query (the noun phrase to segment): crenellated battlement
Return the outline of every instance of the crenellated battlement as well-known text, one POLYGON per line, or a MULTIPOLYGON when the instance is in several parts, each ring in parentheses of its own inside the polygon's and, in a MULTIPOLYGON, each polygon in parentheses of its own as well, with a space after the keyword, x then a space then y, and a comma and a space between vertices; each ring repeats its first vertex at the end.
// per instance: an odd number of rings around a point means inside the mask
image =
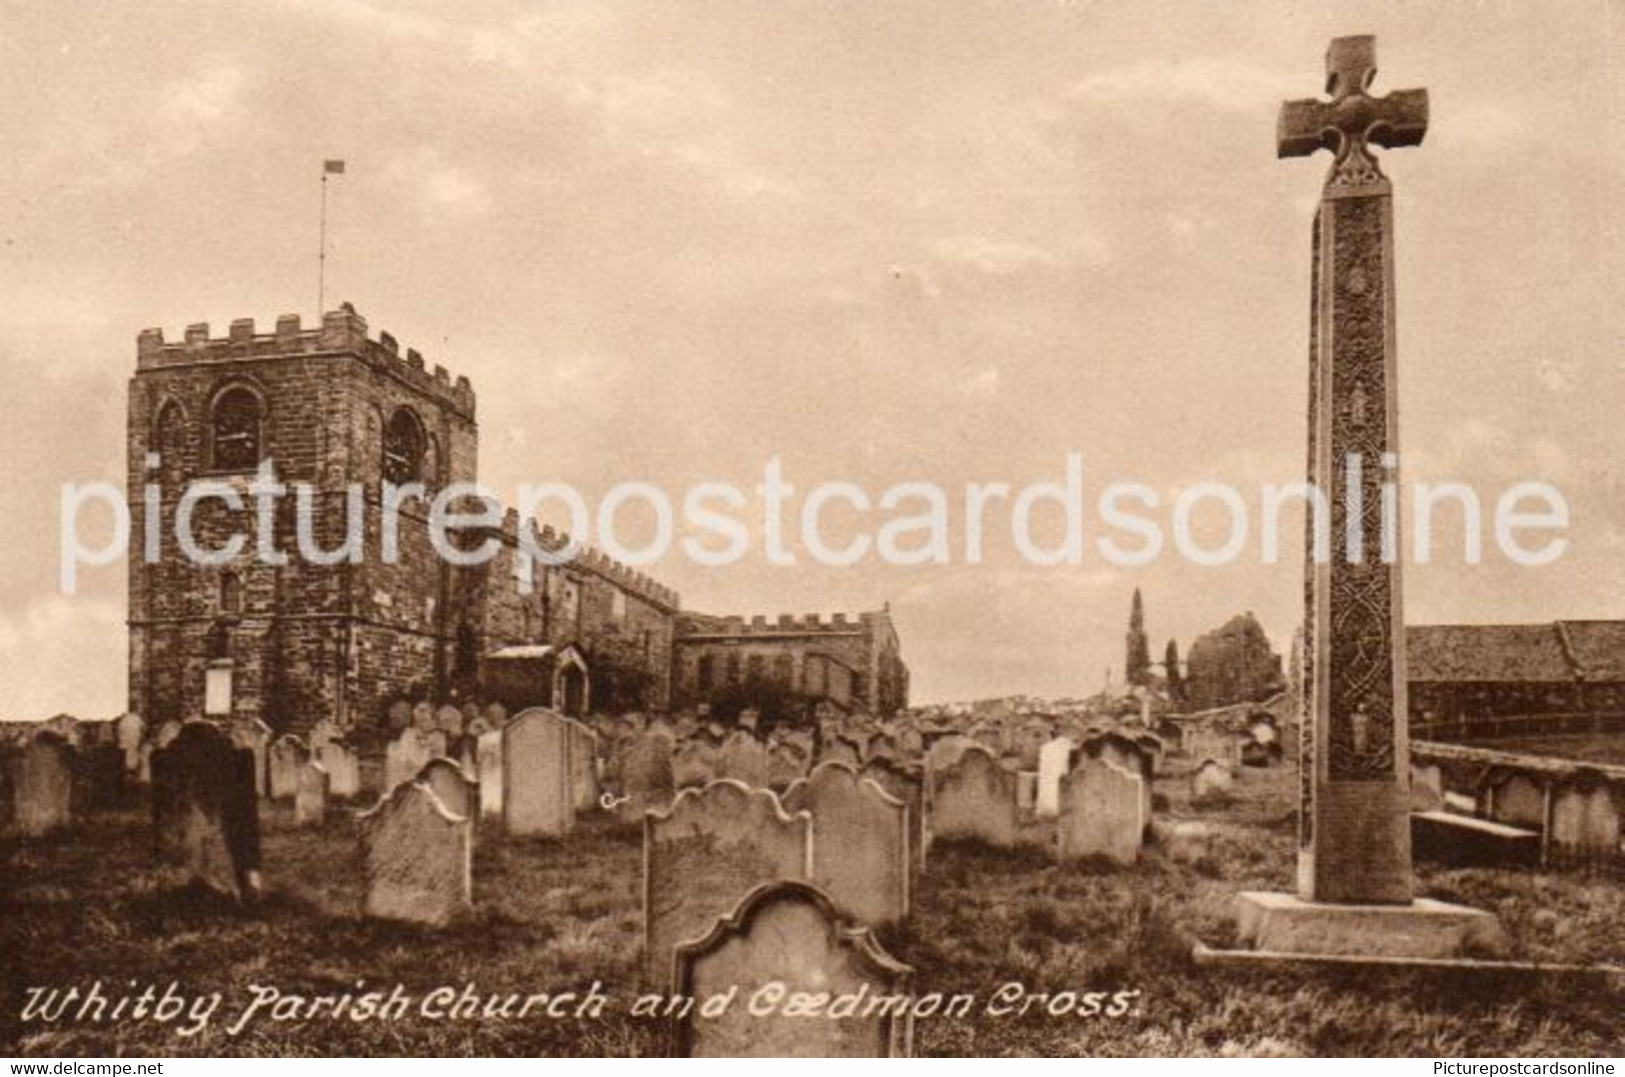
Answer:
POLYGON ((253 318, 235 319, 224 337, 212 337, 208 322, 188 325, 180 341, 166 341, 162 328, 145 329, 138 335, 138 371, 268 358, 339 353, 352 354, 372 367, 401 380, 426 395, 441 401, 472 422, 477 399, 468 377, 458 376, 454 381, 444 366, 436 364, 430 369, 417 349, 405 348, 404 357, 395 336, 381 330, 376 340, 369 338, 367 321, 347 304, 339 310, 324 313, 320 326, 306 328, 297 314, 279 315, 272 332, 259 332, 253 318))
MULTIPOLYGON (((680 594, 673 589, 659 583, 645 573, 624 564, 591 547, 583 547, 568 563, 600 577, 629 595, 668 611, 674 612, 680 608, 680 594)), ((549 551, 562 550, 570 544, 570 535, 549 525, 538 526, 533 519, 530 523, 531 535, 539 548, 549 551)), ((521 522, 517 509, 508 508, 505 512, 501 529, 502 538, 505 543, 518 546, 521 522)))
POLYGON ((798 636, 811 634, 830 635, 856 635, 870 630, 882 616, 890 616, 884 610, 852 614, 839 612, 828 615, 811 613, 800 616, 791 614, 765 615, 732 615, 720 616, 686 612, 682 617, 681 634, 688 638, 701 637, 733 638, 798 636))

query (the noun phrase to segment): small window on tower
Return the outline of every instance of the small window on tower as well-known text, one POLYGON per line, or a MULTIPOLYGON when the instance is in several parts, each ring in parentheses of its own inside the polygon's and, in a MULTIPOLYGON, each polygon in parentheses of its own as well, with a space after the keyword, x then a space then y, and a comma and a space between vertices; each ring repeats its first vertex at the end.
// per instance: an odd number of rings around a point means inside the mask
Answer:
POLYGON ((227 572, 220 576, 220 595, 219 606, 221 614, 234 615, 241 615, 243 608, 243 589, 241 581, 235 573, 227 572))
POLYGON ((383 478, 396 486, 422 481, 426 439, 422 424, 411 409, 405 407, 396 410, 384 432, 383 457, 383 478))
POLYGON ((215 400, 212 413, 212 466, 215 470, 228 471, 252 470, 257 467, 261 458, 262 406, 259 396, 246 386, 236 386, 223 391, 215 400))

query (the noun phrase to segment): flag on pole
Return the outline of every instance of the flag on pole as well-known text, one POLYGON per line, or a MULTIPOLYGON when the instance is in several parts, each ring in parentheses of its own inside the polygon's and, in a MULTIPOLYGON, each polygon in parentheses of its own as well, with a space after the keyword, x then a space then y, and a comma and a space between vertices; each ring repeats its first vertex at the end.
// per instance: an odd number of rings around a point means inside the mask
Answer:
POLYGON ((345 174, 345 161, 341 159, 329 159, 324 161, 324 174, 345 174))

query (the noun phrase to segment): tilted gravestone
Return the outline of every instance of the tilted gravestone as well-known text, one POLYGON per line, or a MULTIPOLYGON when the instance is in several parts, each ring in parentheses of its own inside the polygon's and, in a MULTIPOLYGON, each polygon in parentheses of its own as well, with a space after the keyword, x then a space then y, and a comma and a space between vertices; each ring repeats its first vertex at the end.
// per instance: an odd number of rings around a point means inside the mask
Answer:
POLYGON ((502 752, 503 815, 505 831, 511 835, 561 835, 569 832, 575 825, 575 786, 573 781, 570 720, 558 712, 533 707, 521 712, 504 728, 502 752))
POLYGON ((427 785, 408 781, 395 786, 375 807, 357 817, 362 854, 364 890, 363 911, 368 916, 442 926, 472 906, 472 823, 468 818, 452 814, 427 785))
POLYGON ((38 837, 71 823, 73 816, 73 795, 78 754, 64 738, 53 732, 40 732, 13 754, 11 759, 13 808, 12 825, 24 836, 38 837))
POLYGON ((155 751, 152 756, 154 849, 160 863, 183 871, 187 881, 199 883, 236 898, 257 889, 261 854, 257 795, 254 784, 252 751, 235 747, 219 729, 205 722, 187 722, 168 745, 155 751))
POLYGON ((978 838, 994 846, 1011 847, 1017 843, 1018 832, 1016 774, 1000 765, 989 751, 979 745, 965 749, 956 762, 933 776, 931 800, 931 832, 934 840, 948 838, 978 838))
POLYGON ((311 761, 300 766, 297 773, 294 818, 296 824, 306 826, 320 826, 325 823, 331 783, 328 771, 317 762, 311 761))
POLYGON ((477 784, 468 780, 459 764, 442 756, 427 763, 416 780, 428 787, 451 814, 476 821, 479 808, 479 790, 477 784))
POLYGON ((678 1057, 908 1057, 912 1048, 912 969, 888 955, 865 926, 845 922, 829 897, 814 886, 781 880, 751 890, 701 938, 679 947, 676 956, 676 992, 683 997, 703 1000, 737 989, 737 1001, 718 1017, 698 1016, 691 1007, 674 1022, 673 1054, 678 1057), (814 1019, 777 1010, 769 1015, 752 1014, 744 1002, 774 983, 790 991, 825 994, 829 1003, 824 1014, 814 1019))
POLYGON ((807 880, 813 865, 813 822, 808 814, 787 815, 775 793, 725 779, 679 793, 668 811, 650 811, 644 819, 644 966, 646 983, 659 990, 672 984, 674 948, 679 944, 702 936, 755 886, 780 879, 807 880))
POLYGON ((1062 859, 1102 856, 1119 864, 1133 864, 1137 859, 1148 820, 1144 813, 1143 780, 1139 775, 1099 758, 1088 758, 1063 779, 1060 794, 1060 812, 1057 823, 1057 850, 1062 859))
POLYGON ((902 923, 909 913, 911 876, 910 823, 906 803, 850 767, 839 763, 824 763, 813 769, 807 778, 792 783, 782 798, 788 812, 806 811, 812 815, 815 838, 811 880, 829 894, 839 909, 863 923, 874 925, 902 923))
POLYGON ((303 740, 293 734, 284 734, 272 744, 269 753, 269 771, 268 792, 271 800, 292 800, 297 793, 298 771, 309 759, 303 740))

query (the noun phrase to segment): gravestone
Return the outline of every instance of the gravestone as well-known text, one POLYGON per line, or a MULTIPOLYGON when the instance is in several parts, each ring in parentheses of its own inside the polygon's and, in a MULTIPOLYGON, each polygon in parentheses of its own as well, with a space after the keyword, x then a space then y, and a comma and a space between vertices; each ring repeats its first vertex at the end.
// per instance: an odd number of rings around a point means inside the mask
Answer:
POLYGON ((808 776, 791 784, 782 798, 786 811, 811 813, 815 837, 811 881, 824 890, 841 910, 861 922, 875 926, 901 923, 909 913, 911 876, 910 823, 906 803, 845 764, 827 763, 816 766, 808 776))
POLYGON ((312 727, 309 736, 309 745, 313 755, 317 755, 323 745, 343 739, 343 731, 332 718, 323 718, 312 727))
POLYGON ((837 763, 853 767, 861 766, 862 755, 859 749, 849 740, 843 737, 836 737, 831 739, 827 739, 820 745, 817 756, 817 765, 828 763, 837 763))
POLYGON ((1367 92, 1376 74, 1374 37, 1335 38, 1326 55, 1326 87, 1331 99, 1283 103, 1277 129, 1277 156, 1306 156, 1326 147, 1335 152, 1313 225, 1309 367, 1308 483, 1332 501, 1325 554, 1317 557, 1315 527, 1305 528, 1297 894, 1245 892, 1238 899, 1237 937, 1246 947, 1290 955, 1429 958, 1460 956, 1471 944, 1491 948, 1502 936, 1494 917, 1465 907, 1413 900, 1404 618, 1401 597, 1402 558, 1384 555, 1381 520, 1385 484, 1397 485, 1397 377, 1392 189, 1368 143, 1391 147, 1419 145, 1428 124, 1426 91, 1401 91, 1379 98, 1367 92))
POLYGON ((1229 792, 1233 785, 1234 779, 1231 768, 1213 759, 1204 759, 1191 775, 1191 786, 1193 798, 1200 800, 1219 793, 1229 792))
POLYGON ((234 746, 252 751, 255 761, 256 793, 263 798, 268 795, 269 768, 269 751, 273 738, 273 730, 259 718, 237 718, 229 722, 229 733, 234 746))
POLYGON ((176 739, 182 730, 182 723, 171 719, 160 724, 154 735, 153 742, 156 748, 166 747, 176 739))
POLYGON ((330 792, 333 797, 347 799, 359 796, 361 792, 360 764, 357 752, 342 740, 333 739, 326 741, 316 749, 316 761, 328 772, 330 783, 330 792))
POLYGON ((427 785, 408 780, 397 785, 373 808, 358 816, 364 885, 363 912, 368 916, 442 926, 472 906, 472 823, 468 818, 451 814, 427 785))
POLYGON ((140 750, 145 732, 145 724, 140 715, 134 712, 127 712, 115 720, 115 736, 116 742, 123 755, 125 769, 127 773, 134 773, 139 769, 140 757, 140 750))
POLYGON ((561 835, 569 832, 575 824, 575 787, 572 772, 571 730, 569 720, 557 712, 537 707, 521 711, 503 730, 502 757, 502 805, 504 828, 509 835, 561 835))
POLYGON ((228 896, 239 897, 258 890, 261 853, 257 795, 254 784, 252 751, 235 747, 220 730, 207 722, 188 722, 167 745, 152 754, 152 813, 155 854, 161 865, 182 870, 187 881, 200 883, 228 896))
POLYGON ((616 807, 623 821, 641 820, 645 812, 651 810, 666 810, 670 805, 676 789, 673 776, 671 738, 650 731, 637 735, 626 745, 620 758, 619 796, 627 798, 616 807))
POLYGON ((383 789, 386 795, 399 784, 413 780, 429 760, 435 757, 424 733, 413 727, 406 728, 386 746, 383 789))
POLYGON ((1075 742, 1069 737, 1061 736, 1047 742, 1039 749, 1036 803, 1036 814, 1041 818, 1055 818, 1059 812, 1059 791, 1061 779, 1071 768, 1075 742))
POLYGON ((480 794, 480 810, 483 817, 499 817, 502 813, 502 753, 503 733, 500 727, 480 734, 476 742, 476 764, 477 778, 480 794))
POLYGON ((1412 811, 1435 811, 1443 808, 1443 782, 1441 768, 1435 764, 1419 764, 1413 761, 1411 765, 1411 788, 1410 805, 1412 811))
POLYGON ((716 748, 700 736, 679 743, 671 757, 673 779, 679 789, 702 786, 717 778, 720 765, 716 748))
POLYGON ((303 741, 294 734, 284 734, 271 745, 269 753, 269 771, 268 792, 271 800, 292 800, 297 792, 299 768, 309 760, 303 741))
POLYGON ((697 1016, 691 1008, 675 1021, 672 1053, 678 1057, 908 1057, 912 1046, 912 1009, 840 1002, 912 997, 912 970, 887 954, 864 925, 845 922, 828 896, 813 886, 795 882, 772 882, 750 891, 702 937, 679 947, 675 956, 677 994, 701 1000, 737 989, 737 1001, 718 1017, 697 1016), (828 995, 828 1017, 811 1018, 778 1012, 768 1016, 752 1014, 743 1002, 772 984, 828 995))
POLYGON ((1615 857, 1621 853, 1621 811, 1610 790, 1599 778, 1581 774, 1567 781, 1559 782, 1553 793, 1549 842, 1564 852, 1597 857, 1615 857))
POLYGON ((678 793, 668 811, 651 811, 644 818, 644 966, 646 983, 653 989, 668 988, 673 980, 673 953, 678 944, 702 936, 756 885, 783 879, 807 880, 811 872, 813 855, 812 820, 808 814, 787 815, 775 793, 724 779, 678 793))
POLYGON ((770 761, 766 747, 758 738, 747 732, 739 731, 732 734, 724 741, 720 753, 720 777, 732 778, 752 787, 767 787, 770 783, 770 761))
POLYGON ((914 868, 916 872, 924 860, 929 842, 928 807, 926 799, 926 785, 920 764, 906 765, 884 758, 877 758, 866 763, 860 774, 865 778, 873 780, 890 795, 904 803, 908 812, 910 828, 910 847, 914 854, 914 868))
POLYGON ((573 785, 574 809, 577 814, 588 813, 599 808, 600 785, 598 771, 599 738, 595 731, 577 719, 571 717, 568 721, 571 777, 573 785))
POLYGON ((1493 776, 1488 784, 1490 793, 1490 819, 1536 830, 1544 830, 1546 823, 1546 791, 1542 784, 1522 773, 1511 772, 1493 776))
POLYGON ((458 763, 443 757, 429 761, 417 777, 418 782, 428 787, 450 814, 472 821, 476 821, 479 808, 479 791, 477 784, 467 779, 458 763))
POLYGON ((1001 766, 988 750, 977 745, 965 749, 956 762, 932 777, 931 830, 933 840, 947 838, 978 838, 992 845, 1008 848, 1016 844, 1018 831, 1016 775, 1001 766))
POLYGON ((73 796, 78 755, 66 739, 54 732, 39 732, 13 754, 11 766, 13 807, 12 824, 21 835, 39 837, 71 823, 73 818, 73 796))
POLYGON ((1035 813, 1036 807, 1038 780, 1038 775, 1036 771, 1021 770, 1016 772, 1017 782, 1017 805, 1019 813, 1035 813))
POLYGON ((768 751, 768 786, 775 789, 782 789, 794 781, 805 776, 809 768, 807 754, 795 744, 786 741, 774 744, 768 751))
POLYGON ((306 826, 320 826, 325 823, 330 787, 330 776, 326 769, 317 762, 308 762, 298 767, 294 811, 295 824, 306 826))
POLYGON ((927 754, 927 769, 931 772, 945 770, 959 759, 964 751, 976 744, 971 739, 960 734, 950 734, 937 739, 931 744, 927 754))
POLYGON ((1137 860, 1147 822, 1144 812, 1143 781, 1140 775, 1100 758, 1086 758, 1082 764, 1071 771, 1062 779, 1056 837, 1058 851, 1062 859, 1101 856, 1120 864, 1131 865, 1137 860))

